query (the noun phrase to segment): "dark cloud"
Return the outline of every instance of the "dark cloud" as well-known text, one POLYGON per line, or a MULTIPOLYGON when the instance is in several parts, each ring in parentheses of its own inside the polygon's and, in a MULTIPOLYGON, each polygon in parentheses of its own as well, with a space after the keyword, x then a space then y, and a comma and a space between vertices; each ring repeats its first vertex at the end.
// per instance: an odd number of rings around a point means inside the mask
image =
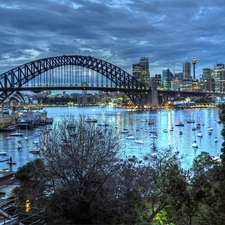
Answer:
POLYGON ((225 0, 191 0, 187 1, 175 0, 125 0, 121 1, 117 0, 36 0, 29 1, 25 0, 1 0, 0 5, 0 43, 1 47, 0 54, 0 74, 17 66, 37 59, 54 56, 75 54, 88 55, 105 60, 118 66, 130 73, 132 69, 132 64, 137 63, 141 57, 149 57, 151 75, 161 72, 163 68, 168 67, 172 71, 181 72, 183 62, 191 61, 194 56, 197 58, 196 71, 197 76, 202 73, 202 68, 213 68, 215 63, 225 63, 224 36, 224 16, 225 0))

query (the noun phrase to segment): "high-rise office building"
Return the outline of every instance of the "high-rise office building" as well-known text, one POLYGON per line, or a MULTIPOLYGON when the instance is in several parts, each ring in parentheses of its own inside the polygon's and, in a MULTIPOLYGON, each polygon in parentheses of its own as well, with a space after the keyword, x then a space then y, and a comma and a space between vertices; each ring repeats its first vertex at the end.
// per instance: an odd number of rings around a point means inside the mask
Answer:
POLYGON ((170 68, 166 68, 162 70, 162 86, 163 90, 170 90, 171 88, 171 73, 169 69, 170 68))
POLYGON ((148 58, 142 57, 140 60, 140 62, 136 64, 133 64, 133 77, 137 79, 140 79, 145 81, 149 79, 150 78, 149 65, 148 58))
POLYGON ((190 62, 187 62, 183 63, 183 73, 182 80, 187 80, 191 79, 191 66, 190 62))
POLYGON ((149 65, 148 58, 144 57, 143 56, 140 60, 139 64, 140 64, 142 71, 142 77, 145 79, 143 80, 148 80, 150 78, 149 65))
POLYGON ((223 92, 224 90, 224 86, 223 88, 224 84, 223 84, 225 81, 225 76, 224 78, 225 69, 224 64, 218 63, 220 64, 215 64, 214 67, 213 74, 212 72, 212 77, 215 81, 215 91, 216 93, 223 92))
POLYGON ((141 79, 141 67, 139 63, 135 64, 133 64, 133 77, 136 79, 141 79))
POLYGON ((209 68, 204 68, 202 71, 203 75, 202 73, 202 79, 205 80, 213 78, 212 77, 212 70, 209 68))

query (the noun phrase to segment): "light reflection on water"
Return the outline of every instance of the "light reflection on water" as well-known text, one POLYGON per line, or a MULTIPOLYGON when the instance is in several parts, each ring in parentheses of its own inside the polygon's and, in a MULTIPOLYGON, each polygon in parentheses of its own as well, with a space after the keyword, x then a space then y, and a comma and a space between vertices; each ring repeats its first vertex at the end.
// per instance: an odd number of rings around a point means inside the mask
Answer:
MULTIPOLYGON (((100 108, 98 107, 54 107, 45 109, 48 113, 48 117, 53 117, 56 121, 61 120, 66 117, 74 116, 75 118, 81 115, 98 118, 98 122, 106 122, 111 126, 117 127, 121 146, 121 153, 125 156, 132 156, 134 155, 141 159, 147 154, 151 152, 150 145, 154 140, 158 150, 159 149, 167 151, 169 145, 173 147, 172 155, 177 148, 179 151, 178 157, 182 157, 188 164, 190 166, 192 159, 203 151, 209 152, 212 155, 220 154, 220 150, 222 145, 223 139, 221 135, 222 126, 218 122, 218 109, 216 108, 185 110, 174 111, 174 110, 151 112, 144 111, 146 112, 129 111, 125 109, 118 109, 111 107, 100 108), (144 144, 138 144, 134 143, 134 140, 127 140, 126 138, 127 134, 121 134, 120 132, 122 128, 127 128, 135 137, 143 140, 144 144), (149 131, 156 130, 159 138, 155 139, 150 138, 149 131), (196 126, 197 123, 204 124, 199 130, 192 131, 193 126, 196 126), (192 149, 192 141, 196 139, 198 145, 198 149, 192 149), (209 127, 213 128, 212 136, 207 133, 207 128, 209 127), (174 126, 180 122, 184 122, 184 126, 182 127, 174 126), (201 130, 203 137, 197 137, 197 132, 201 130), (195 124, 186 122, 190 119, 195 119, 195 124), (154 121, 155 125, 150 125, 145 121, 150 121, 148 120, 154 121), (214 137, 218 137, 218 143, 214 142, 214 137), (180 130, 183 131, 183 135, 178 134, 180 130), (168 133, 163 132, 164 129, 168 129, 168 133), (173 126, 173 131, 170 131, 171 126, 173 126)), ((0 150, 4 150, 8 153, 7 156, 0 156, 0 161, 7 159, 10 157, 17 163, 13 167, 13 171, 17 171, 18 167, 22 166, 28 161, 37 157, 29 152, 30 149, 35 147, 34 141, 38 138, 35 134, 38 134, 45 127, 40 127, 30 130, 21 130, 29 136, 29 140, 24 140, 24 137, 11 137, 7 140, 8 133, 4 132, 0 133, 0 150), (22 139, 23 149, 17 149, 17 141, 22 139)), ((4 162, 0 162, 0 169, 8 168, 8 165, 4 162)))

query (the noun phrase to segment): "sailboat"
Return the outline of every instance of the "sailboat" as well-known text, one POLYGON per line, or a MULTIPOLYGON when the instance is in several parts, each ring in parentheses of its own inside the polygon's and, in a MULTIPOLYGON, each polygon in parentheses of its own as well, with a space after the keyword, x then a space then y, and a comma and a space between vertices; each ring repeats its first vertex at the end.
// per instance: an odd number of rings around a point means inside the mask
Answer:
POLYGON ((18 140, 17 147, 17 149, 21 149, 22 147, 22 145, 21 140, 18 140))
POLYGON ((26 140, 28 140, 29 139, 27 133, 27 125, 26 127, 26 134, 24 138, 26 140))

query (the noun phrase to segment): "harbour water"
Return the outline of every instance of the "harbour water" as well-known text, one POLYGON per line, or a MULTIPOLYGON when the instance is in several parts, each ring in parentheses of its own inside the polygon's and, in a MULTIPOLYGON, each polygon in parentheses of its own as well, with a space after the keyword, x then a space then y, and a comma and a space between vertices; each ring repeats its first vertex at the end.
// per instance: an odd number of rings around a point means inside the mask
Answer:
MULTIPOLYGON (((67 117, 73 117, 77 118, 82 115, 92 118, 97 118, 99 123, 103 122, 116 127, 118 133, 121 146, 121 152, 123 156, 135 156, 141 159, 147 154, 151 153, 150 145, 154 142, 156 148, 164 151, 168 150, 169 146, 172 148, 171 153, 174 154, 177 149, 179 152, 178 157, 182 158, 182 161, 186 163, 187 167, 191 165, 193 158, 197 156, 202 151, 208 152, 213 156, 219 155, 222 145, 223 139, 221 135, 222 125, 218 123, 218 109, 216 108, 173 110, 162 110, 154 112, 142 111, 130 111, 126 109, 120 109, 108 106, 102 108, 96 107, 52 107, 44 108, 48 113, 48 117, 53 117, 55 122, 67 117), (137 139, 143 140, 142 144, 135 143, 135 140, 126 138, 128 134, 132 134, 137 139), (153 131, 157 132, 157 138, 151 138, 150 133, 153 131), (193 148, 192 143, 195 139, 199 148, 193 148), (194 131, 193 128, 199 123, 201 127, 194 131), (212 128, 212 134, 208 135, 208 128, 212 128), (195 120, 195 123, 188 123, 187 120, 195 120), (181 122, 185 125, 183 126, 175 126, 181 122), (203 137, 198 137, 197 135, 201 131, 203 137), (121 133, 125 129, 130 133, 121 133), (218 141, 214 141, 215 137, 217 137, 218 141), (182 130, 182 136, 180 133, 182 130)), ((40 127, 28 130, 20 130, 24 133, 23 137, 12 137, 8 138, 10 134, 9 132, 4 132, 0 133, 0 154, 2 150, 6 151, 7 155, 0 155, 0 170, 3 169, 9 168, 9 165, 4 160, 11 158, 17 163, 11 167, 15 171, 29 161, 38 157, 38 155, 30 153, 30 149, 37 147, 35 143, 38 139, 38 135, 44 127, 40 126, 40 127), (18 140, 22 142, 22 149, 17 149, 18 140), (27 140, 25 140, 25 136, 29 136, 27 140)))

